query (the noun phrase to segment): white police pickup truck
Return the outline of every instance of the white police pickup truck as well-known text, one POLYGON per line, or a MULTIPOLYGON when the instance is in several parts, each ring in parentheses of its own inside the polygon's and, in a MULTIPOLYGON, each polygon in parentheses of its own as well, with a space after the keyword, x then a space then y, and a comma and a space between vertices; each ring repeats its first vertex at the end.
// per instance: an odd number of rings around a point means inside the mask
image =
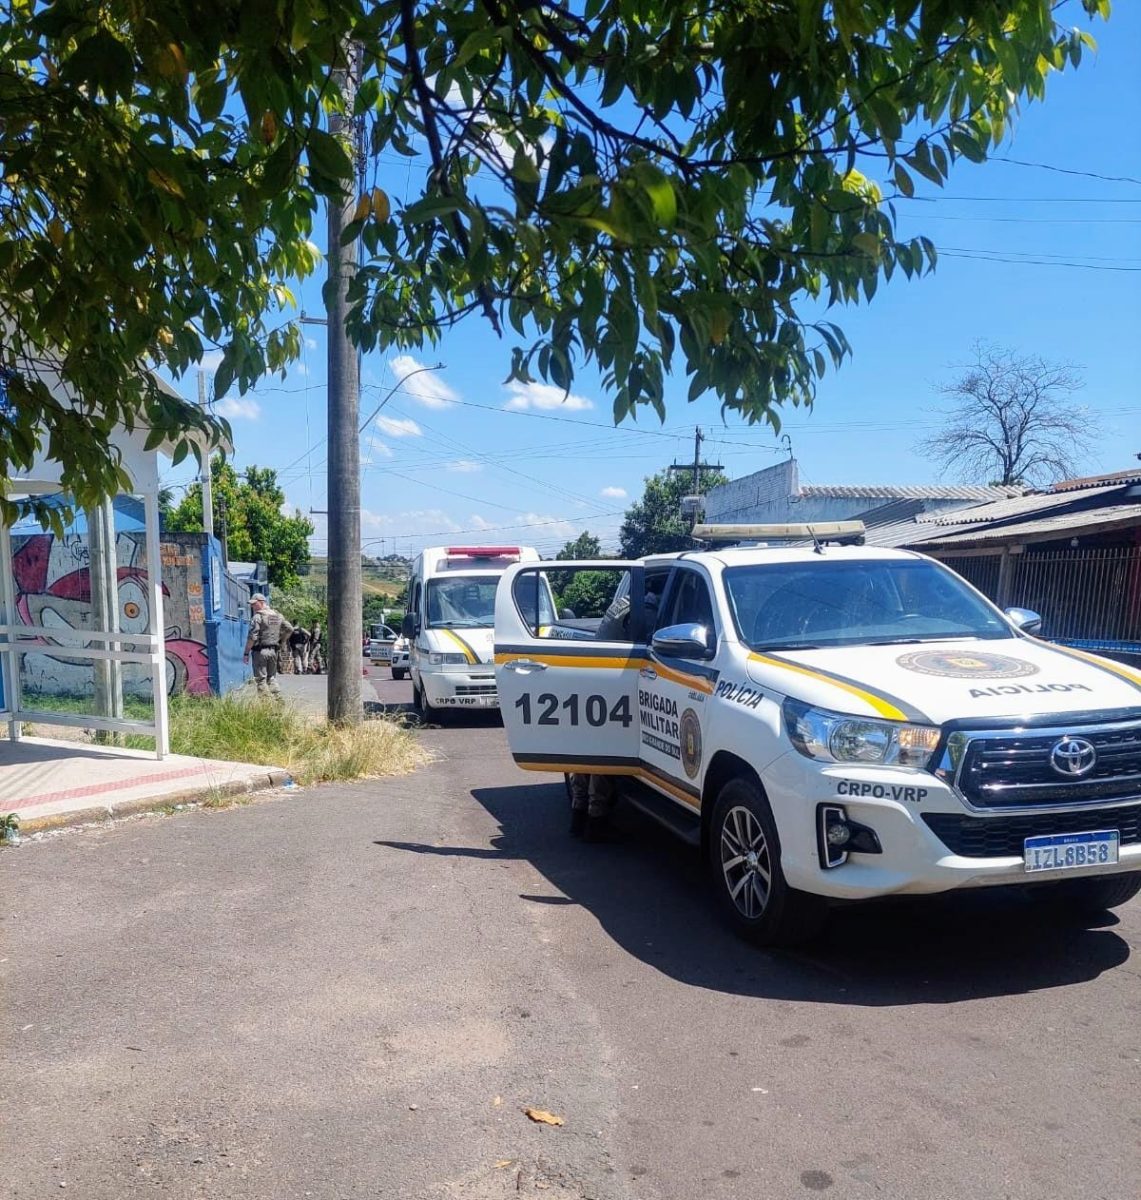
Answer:
MULTIPOLYGON (((1019 609, 1003 613, 949 569, 916 553, 866 548, 854 524, 779 528, 817 541, 807 548, 761 545, 714 548, 629 562, 557 564, 557 570, 609 571, 622 585, 592 641, 566 640, 544 623, 541 600, 556 564, 520 564, 506 570, 495 598, 495 660, 500 704, 515 762, 527 770, 617 775, 620 793, 703 848, 723 911, 739 932, 762 945, 799 941, 821 927, 829 898, 847 900, 1024 883, 1055 904, 1100 909, 1122 904, 1141 891, 1141 673, 1126 666, 1039 640, 1037 615, 1019 609), (624 622, 610 619, 625 604, 624 622)), ((696 527, 695 537, 766 539, 769 527, 696 527)))

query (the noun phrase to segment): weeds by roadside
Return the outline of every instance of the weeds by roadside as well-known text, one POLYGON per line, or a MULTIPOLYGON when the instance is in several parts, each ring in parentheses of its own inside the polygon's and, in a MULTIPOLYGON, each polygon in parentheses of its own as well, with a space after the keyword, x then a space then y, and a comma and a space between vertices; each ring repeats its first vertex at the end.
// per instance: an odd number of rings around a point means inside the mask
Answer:
MULTIPOLYGON (((359 725, 341 728, 313 719, 289 705, 254 697, 230 694, 223 697, 173 697, 170 703, 170 729, 171 753, 276 766, 289 771, 298 783, 305 784, 407 773, 429 759, 410 728, 393 719, 368 719, 359 725)), ((153 748, 153 739, 131 734, 126 741, 129 746, 141 749, 153 748)))

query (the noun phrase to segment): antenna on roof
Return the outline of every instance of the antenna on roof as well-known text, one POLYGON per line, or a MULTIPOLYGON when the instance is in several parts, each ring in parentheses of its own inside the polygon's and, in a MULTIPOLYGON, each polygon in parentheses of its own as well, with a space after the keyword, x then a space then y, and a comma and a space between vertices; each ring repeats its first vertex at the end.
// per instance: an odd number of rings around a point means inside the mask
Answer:
POLYGON ((811 525, 808 526, 813 543, 813 552, 819 555, 824 555, 824 550, 823 545, 816 535, 815 531, 811 525))

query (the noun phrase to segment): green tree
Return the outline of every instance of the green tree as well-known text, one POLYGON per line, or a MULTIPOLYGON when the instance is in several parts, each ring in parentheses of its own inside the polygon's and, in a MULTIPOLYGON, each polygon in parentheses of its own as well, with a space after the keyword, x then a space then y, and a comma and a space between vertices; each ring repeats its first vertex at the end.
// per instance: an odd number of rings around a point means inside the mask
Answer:
MULTIPOLYGON (((629 507, 619 530, 620 551, 622 558, 635 558, 650 554, 671 552, 692 548, 691 523, 681 512, 681 499, 692 492, 692 475, 666 470, 646 479, 643 497, 629 507)), ((719 472, 702 471, 700 477, 700 491, 703 495, 711 488, 727 481, 719 472)))
MULTIPOLYGON (((556 596, 556 604, 560 611, 571 610, 577 617, 602 616, 614 592, 616 581, 611 573, 593 571, 551 572, 549 577, 556 596)), ((599 538, 585 531, 576 538, 567 542, 557 554, 555 559, 564 560, 596 559, 603 557, 599 538)))
MULTIPOLYGON (((299 570, 310 560, 309 539, 313 532, 313 524, 298 511, 289 517, 281 510, 286 496, 278 484, 275 470, 250 466, 242 477, 219 454, 211 460, 212 489, 215 530, 220 532, 225 521, 229 556, 236 561, 266 561, 270 584, 289 589, 297 586, 299 570)), ((196 484, 189 488, 184 499, 169 515, 167 526, 171 531, 193 532, 202 530, 202 499, 200 486, 196 484)))
MULTIPOLYGON (((30 464, 40 439, 63 464, 64 484, 82 503, 123 483, 108 441, 116 422, 151 424, 156 437, 219 424, 163 395, 143 368, 154 363, 181 374, 214 345, 224 349, 214 388, 247 387, 300 352, 299 325, 279 319, 293 281, 315 270, 319 257, 309 238, 320 198, 351 192, 352 157, 323 126, 329 109, 344 106, 335 71, 350 38, 364 53, 355 104, 371 155, 408 158, 415 181, 402 205, 377 188, 359 196, 347 236, 360 235, 365 253, 351 285, 351 331, 361 348, 422 346, 471 312, 513 335, 510 377, 569 387, 581 362, 599 369, 619 421, 646 403, 662 414, 665 377, 687 374, 692 398, 710 391, 748 420, 777 420, 776 405, 812 403, 818 378, 849 352, 838 326, 803 315, 805 303, 871 300, 881 279, 931 270, 936 250, 926 237, 896 238, 893 198, 913 195, 916 176, 941 186, 959 157, 978 163, 1003 139, 1020 103, 1043 98, 1049 76, 1079 61, 1090 33, 1058 23, 1076 12, 1051 0, 784 0, 780 3, 694 5, 690 0, 589 0, 584 4, 505 5, 504 0, 330 0, 273 4, 226 0, 44 0, 0 9, 0 313, 7 402, 0 413, 0 475, 30 464), (80 410, 58 403, 33 367, 54 359, 80 410)), ((1079 0, 1087 17, 1107 17, 1110 0, 1079 0)))
POLYGON ((579 560, 605 557, 602 553, 600 541, 596 536, 585 531, 576 538, 565 543, 561 550, 554 556, 560 560, 579 560))

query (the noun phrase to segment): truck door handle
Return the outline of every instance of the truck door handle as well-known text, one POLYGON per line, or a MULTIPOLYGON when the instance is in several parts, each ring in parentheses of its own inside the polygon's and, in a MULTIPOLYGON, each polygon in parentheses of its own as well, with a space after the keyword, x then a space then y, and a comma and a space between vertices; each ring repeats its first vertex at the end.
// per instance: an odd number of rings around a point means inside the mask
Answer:
POLYGON ((547 664, 533 660, 527 659, 515 659, 503 664, 505 669, 525 673, 547 669, 547 664))

